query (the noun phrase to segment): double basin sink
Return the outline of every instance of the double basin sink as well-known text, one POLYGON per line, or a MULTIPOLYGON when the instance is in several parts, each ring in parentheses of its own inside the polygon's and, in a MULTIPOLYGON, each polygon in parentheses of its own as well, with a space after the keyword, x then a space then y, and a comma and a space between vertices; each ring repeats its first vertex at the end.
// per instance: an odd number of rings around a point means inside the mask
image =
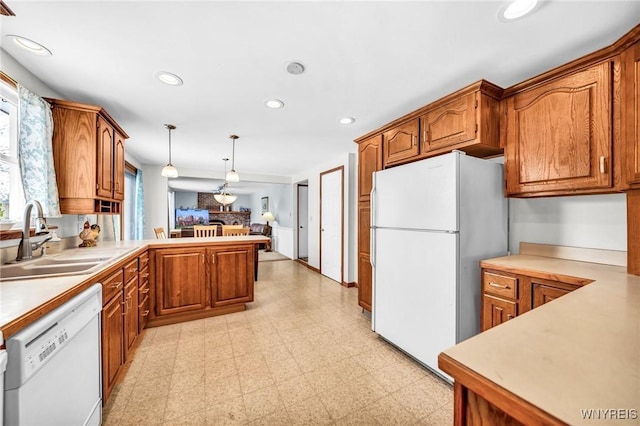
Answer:
POLYGON ((54 255, 45 256, 30 260, 7 264, 0 266, 0 281, 23 279, 43 278, 50 277, 92 273, 99 269, 106 262, 119 256, 129 250, 117 251, 111 250, 85 251, 77 249, 73 249, 54 255))

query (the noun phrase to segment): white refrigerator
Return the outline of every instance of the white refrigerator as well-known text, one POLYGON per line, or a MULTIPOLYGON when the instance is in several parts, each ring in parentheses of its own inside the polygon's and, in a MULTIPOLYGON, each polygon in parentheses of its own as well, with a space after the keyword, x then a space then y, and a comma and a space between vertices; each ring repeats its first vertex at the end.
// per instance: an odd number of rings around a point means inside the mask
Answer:
POLYGON ((374 173, 374 184, 371 195, 371 261, 373 268, 373 297, 372 328, 378 334, 448 381, 453 379, 437 368, 438 353, 479 332, 481 285, 479 260, 507 254, 507 202, 503 194, 503 165, 497 162, 470 157, 458 151, 447 154, 388 169, 374 173))

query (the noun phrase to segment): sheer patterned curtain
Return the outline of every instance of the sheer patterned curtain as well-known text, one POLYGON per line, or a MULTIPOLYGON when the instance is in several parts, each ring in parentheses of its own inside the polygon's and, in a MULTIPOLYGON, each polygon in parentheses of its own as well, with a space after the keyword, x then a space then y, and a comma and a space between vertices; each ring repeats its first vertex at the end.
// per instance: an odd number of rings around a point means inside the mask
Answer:
POLYGON ((136 176, 136 186, 135 209, 135 239, 140 240, 145 239, 145 225, 144 202, 143 177, 142 169, 137 169, 136 176))
POLYGON ((19 122, 18 152, 20 167, 20 171, 26 200, 36 199, 42 204, 45 217, 60 217, 59 199, 54 164, 52 148, 53 119, 49 104, 45 100, 19 85, 18 87, 19 101, 18 110, 19 122))

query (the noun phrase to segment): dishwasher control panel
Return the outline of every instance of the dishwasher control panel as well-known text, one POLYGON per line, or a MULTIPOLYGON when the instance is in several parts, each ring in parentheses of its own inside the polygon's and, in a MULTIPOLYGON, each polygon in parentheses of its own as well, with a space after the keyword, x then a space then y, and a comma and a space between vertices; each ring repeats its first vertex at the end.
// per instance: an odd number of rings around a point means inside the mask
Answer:
POLYGON ((33 348, 33 351, 28 351, 25 363, 28 370, 31 371, 37 370, 40 364, 46 361, 51 356, 62 348, 64 343, 69 339, 69 335, 64 327, 61 327, 54 332, 46 341, 37 341, 40 346, 33 348))

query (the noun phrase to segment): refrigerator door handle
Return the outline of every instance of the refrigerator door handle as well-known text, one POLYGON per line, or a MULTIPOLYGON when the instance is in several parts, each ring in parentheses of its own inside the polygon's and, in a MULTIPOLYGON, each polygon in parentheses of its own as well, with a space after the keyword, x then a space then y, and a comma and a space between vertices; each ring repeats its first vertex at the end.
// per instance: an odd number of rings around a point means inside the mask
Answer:
POLYGON ((372 178, 372 188, 370 194, 370 252, 370 263, 373 269, 375 266, 375 230, 376 226, 375 217, 376 202, 375 204, 376 188, 376 174, 374 171, 372 178))
POLYGON ((373 269, 374 267, 375 269, 375 246, 376 248, 375 241, 375 228, 371 228, 370 231, 370 263, 373 269))

